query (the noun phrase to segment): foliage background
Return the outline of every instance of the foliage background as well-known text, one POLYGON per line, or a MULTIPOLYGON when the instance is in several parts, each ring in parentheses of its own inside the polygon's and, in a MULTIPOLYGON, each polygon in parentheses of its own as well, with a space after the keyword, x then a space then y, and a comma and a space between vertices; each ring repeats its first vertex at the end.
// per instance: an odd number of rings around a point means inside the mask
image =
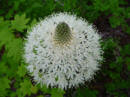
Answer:
POLYGON ((0 0, 0 97, 130 97, 130 39, 130 2, 127 0, 0 0), (88 22, 93 23, 98 30, 102 37, 103 41, 102 46, 105 52, 104 55, 104 62, 102 63, 101 70, 98 72, 93 81, 80 86, 79 88, 74 89, 70 89, 66 91, 61 90, 56 88, 46 88, 46 86, 42 87, 42 88, 33 81, 31 76, 29 76, 27 72, 25 67, 26 65, 22 59, 23 52, 24 40, 25 39, 29 29, 36 23, 47 16, 54 12, 68 12, 76 14, 78 16, 85 18, 88 22))

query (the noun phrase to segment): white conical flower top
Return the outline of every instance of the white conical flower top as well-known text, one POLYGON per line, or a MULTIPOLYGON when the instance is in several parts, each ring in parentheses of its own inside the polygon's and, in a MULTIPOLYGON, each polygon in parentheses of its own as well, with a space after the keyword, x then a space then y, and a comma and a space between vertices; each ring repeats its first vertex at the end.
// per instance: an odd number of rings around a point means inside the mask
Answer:
POLYGON ((60 88, 65 89, 78 86, 80 84, 82 84, 91 79, 95 73, 99 68, 99 61, 103 60, 101 55, 102 51, 99 43, 100 37, 97 32, 88 22, 81 18, 77 18, 75 15, 71 15, 66 13, 57 13, 59 14, 54 14, 46 18, 34 27, 27 37, 27 41, 25 45, 25 56, 24 54, 27 63, 29 64, 27 68, 34 77, 34 80, 42 85, 48 85, 46 86, 56 87, 60 88))

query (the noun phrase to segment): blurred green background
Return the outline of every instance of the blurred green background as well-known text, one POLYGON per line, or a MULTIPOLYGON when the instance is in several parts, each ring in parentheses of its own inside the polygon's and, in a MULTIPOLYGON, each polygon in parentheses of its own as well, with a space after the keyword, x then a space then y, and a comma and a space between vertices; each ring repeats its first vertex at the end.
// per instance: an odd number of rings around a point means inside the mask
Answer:
POLYGON ((130 97, 130 26, 130 1, 126 0, 0 0, 0 97, 130 97), (78 88, 69 89, 65 91, 55 88, 46 88, 46 86, 41 87, 34 82, 32 77, 28 75, 26 69, 26 65, 22 57, 24 52, 23 49, 26 36, 28 32, 31 27, 42 19, 51 14, 58 12, 69 12, 78 16, 86 19, 90 23, 94 24, 99 31, 99 33, 102 37, 103 42, 102 43, 102 47, 104 51, 104 60, 100 70, 91 82, 86 82, 86 84, 82 85, 78 88))

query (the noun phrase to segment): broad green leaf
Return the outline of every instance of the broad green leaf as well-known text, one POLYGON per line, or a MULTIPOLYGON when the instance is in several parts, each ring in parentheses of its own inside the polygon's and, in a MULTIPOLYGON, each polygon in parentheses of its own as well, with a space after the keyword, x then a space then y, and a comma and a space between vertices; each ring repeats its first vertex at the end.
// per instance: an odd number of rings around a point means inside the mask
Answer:
POLYGON ((97 97, 98 91, 89 89, 90 88, 86 88, 80 89, 81 88, 77 89, 76 93, 76 97, 97 97))
POLYGON ((64 10, 65 11, 70 11, 74 10, 75 6, 76 8, 77 0, 64 0, 63 4, 64 10))
POLYGON ((35 94, 37 93, 38 89, 37 87, 32 85, 31 90, 32 93, 35 94))
POLYGON ((114 62, 113 62, 109 64, 110 68, 116 68, 117 66, 118 65, 114 62))
POLYGON ((6 77, 1 77, 0 80, 0 94, 5 91, 7 91, 5 90, 10 88, 10 83, 11 81, 6 77))
POLYGON ((64 90, 57 88, 47 88, 46 85, 44 85, 41 87, 39 86, 41 91, 45 93, 47 93, 51 94, 51 97, 63 97, 63 94, 66 92, 64 90))
POLYGON ((115 84, 113 83, 109 83, 105 84, 105 86, 107 90, 108 94, 109 93, 115 90, 116 88, 115 84))
POLYGON ((119 73, 111 72, 109 72, 109 76, 114 80, 120 80, 121 78, 119 73))
POLYGON ((5 62, 1 60, 0 65, 0 75, 6 74, 7 72, 8 67, 7 66, 5 62))
POLYGON ((30 19, 25 17, 27 16, 24 14, 23 15, 19 16, 21 15, 15 15, 14 21, 13 19, 11 22, 12 29, 16 30, 21 32, 28 27, 27 24, 28 23, 30 19))
POLYGON ((30 26, 28 26, 27 34, 30 32, 33 27, 37 24, 37 20, 35 19, 31 22, 30 26))
POLYGON ((13 31, 8 27, 10 26, 10 22, 8 21, 6 21, 2 18, 0 18, 0 47, 5 44, 6 44, 11 41, 11 38, 13 38, 13 34, 11 32, 13 31))
POLYGON ((45 93, 50 93, 49 87, 48 89, 46 85, 43 85, 41 88, 40 83, 38 86, 41 91, 45 93))
POLYGON ((25 77, 23 76, 25 75, 27 71, 24 64, 21 64, 18 68, 17 74, 21 77, 25 77))
POLYGON ((65 92, 62 90, 57 88, 53 88, 51 91, 51 97, 63 97, 63 96, 65 92))
POLYGON ((130 71, 130 57, 126 57, 125 60, 125 62, 127 66, 128 71, 130 71))
POLYGON ((42 95, 38 95, 40 96, 36 96, 39 97, 46 97, 42 95))
POLYGON ((111 50, 115 49, 118 45, 116 42, 117 41, 115 41, 111 38, 107 40, 106 40, 103 45, 103 49, 106 50, 110 49, 111 50))
POLYGON ((21 57, 23 53, 22 54, 23 50, 22 52, 23 42, 24 41, 20 38, 15 38, 17 39, 13 39, 6 45, 7 55, 9 58, 13 59, 13 61, 16 61, 14 62, 19 63, 21 59, 21 57))
POLYGON ((115 16, 111 16, 109 19, 110 25, 111 23, 112 28, 115 28, 121 24, 121 22, 120 18, 115 16))
POLYGON ((24 79, 24 82, 20 83, 20 89, 17 90, 18 97, 24 97, 26 95, 31 95, 31 90, 32 84, 30 80, 26 79, 24 79))
POLYGON ((124 46, 121 52, 123 56, 124 55, 130 55, 130 44, 128 44, 124 46))

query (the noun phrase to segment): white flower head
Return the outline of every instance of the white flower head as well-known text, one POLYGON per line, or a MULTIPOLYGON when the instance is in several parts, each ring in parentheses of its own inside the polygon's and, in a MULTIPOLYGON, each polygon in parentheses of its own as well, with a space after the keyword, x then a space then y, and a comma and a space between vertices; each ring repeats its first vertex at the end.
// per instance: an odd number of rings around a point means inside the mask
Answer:
POLYGON ((75 87, 86 82, 93 78, 94 73, 99 69, 99 63, 102 59, 102 52, 99 40, 100 40, 100 37, 97 32, 93 27, 92 25, 88 24, 88 22, 81 18, 77 18, 75 15, 71 15, 67 13, 57 13, 59 14, 54 14, 46 18, 35 26, 36 27, 33 27, 27 38, 27 42, 25 44, 25 52, 24 56, 26 60, 27 63, 29 64, 27 68, 32 75, 34 76, 34 80, 42 85, 48 85, 46 86, 56 87, 64 89, 75 87))

